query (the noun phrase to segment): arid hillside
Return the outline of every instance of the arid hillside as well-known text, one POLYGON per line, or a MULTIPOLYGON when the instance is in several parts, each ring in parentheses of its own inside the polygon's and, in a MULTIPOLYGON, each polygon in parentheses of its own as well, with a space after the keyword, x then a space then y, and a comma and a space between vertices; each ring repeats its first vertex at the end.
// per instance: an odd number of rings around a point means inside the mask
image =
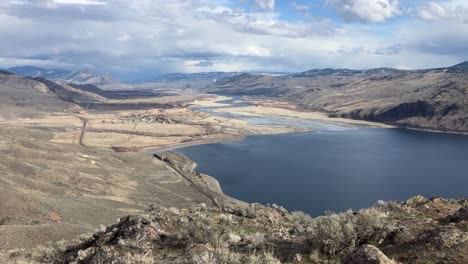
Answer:
POLYGON ((396 125, 439 130, 462 132, 468 132, 468 69, 465 63, 446 68, 412 71, 407 71, 383 68, 360 71, 354 70, 335 70, 329 69, 308 71, 297 75, 276 77, 260 75, 244 74, 223 80, 204 90, 212 93, 232 95, 249 95, 275 97, 288 100, 306 109, 325 112, 334 117, 342 117, 387 123, 396 125))
POLYGON ((4 73, 0 73, 0 121, 19 118, 26 118, 39 116, 41 113, 55 111, 63 111, 73 105, 59 99, 45 84, 32 79, 26 78, 4 73))
POLYGON ((195 187, 163 163, 144 153, 117 153, 107 148, 86 147, 71 143, 54 142, 54 133, 67 130, 79 136, 80 121, 77 117, 75 122, 60 126, 47 126, 43 124, 16 124, 0 125, 0 201, 0 248, 4 250, 20 247, 29 248, 51 241, 57 241, 70 238, 83 233, 92 232, 102 224, 106 225, 112 223, 119 217, 144 211, 151 204, 158 205, 184 207, 203 202, 210 204, 209 199, 195 187))

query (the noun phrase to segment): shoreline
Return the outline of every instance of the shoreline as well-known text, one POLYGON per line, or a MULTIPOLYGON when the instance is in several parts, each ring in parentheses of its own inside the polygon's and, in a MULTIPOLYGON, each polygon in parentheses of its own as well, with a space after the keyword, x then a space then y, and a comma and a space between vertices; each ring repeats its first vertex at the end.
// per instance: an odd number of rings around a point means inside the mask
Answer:
MULTIPOLYGON (((275 108, 281 110, 291 111, 299 113, 312 115, 308 117, 306 117, 287 115, 271 115, 274 117, 299 119, 311 121, 321 122, 326 124, 374 128, 399 129, 404 129, 430 133, 436 133, 468 136, 468 132, 449 131, 399 125, 353 119, 329 117, 326 112, 312 111, 305 109, 299 109, 295 110, 290 108, 274 107, 275 108)), ((231 142, 244 140, 247 136, 258 135, 272 135, 270 134, 263 134, 252 134, 236 135, 228 134, 215 138, 203 139, 163 146, 154 146, 142 147, 140 151, 151 154, 175 150, 186 147, 216 143, 231 142)), ((309 132, 314 132, 314 129, 306 129, 303 131, 293 131, 274 133, 275 134, 283 134, 309 132)), ((237 113, 247 117, 252 116, 267 117, 269 116, 263 114, 255 115, 255 113, 246 113, 241 111, 237 113)), ((222 110, 231 110, 223 105, 220 112, 230 112, 222 110)), ((214 100, 213 103, 216 105, 218 100, 214 100)), ((263 106, 259 106, 251 105, 254 107, 265 107, 263 106)), ((226 100, 226 97, 221 97, 222 100, 226 100)), ((241 109, 246 107, 236 107, 241 109)), ((203 107, 207 107, 206 103, 203 107)), ((196 109, 192 109, 192 111, 196 111, 196 109)), ((189 108, 196 106, 192 105, 189 108)))
POLYGON ((204 139, 191 141, 164 146, 153 146, 145 147, 141 148, 141 152, 147 153, 152 155, 157 153, 174 150, 186 147, 193 146, 209 144, 215 143, 230 142, 241 141, 245 139, 248 135, 226 135, 218 138, 204 139))
POLYGON ((468 136, 468 132, 449 131, 445 130, 440 130, 427 128, 423 128, 407 126, 396 126, 396 128, 411 130, 423 132, 432 133, 446 134, 457 135, 468 136))
MULTIPOLYGON (((257 114, 246 111, 242 111, 242 109, 255 107, 262 108, 265 110, 269 109, 278 111, 294 112, 298 114, 294 115, 283 115, 279 114, 271 116, 283 118, 294 118, 327 123, 338 124, 362 126, 377 128, 396 128, 414 130, 433 133, 443 133, 461 135, 468 135, 468 131, 455 131, 434 129, 430 128, 418 127, 380 122, 369 121, 365 120, 337 117, 330 117, 328 112, 320 111, 313 111, 302 107, 302 106, 286 101, 278 100, 280 105, 271 106, 269 103, 271 103, 272 99, 264 99, 256 100, 253 98, 243 98, 242 100, 246 103, 250 104, 252 106, 234 107, 226 107, 225 105, 220 108, 220 112, 229 113, 231 110, 240 109, 241 111, 231 112, 246 116, 252 116, 269 117, 264 113, 257 114), (301 115, 311 115, 308 117, 301 117, 301 115), (266 102, 262 102, 262 100, 267 100, 266 102), (281 105, 282 102, 286 104, 281 105)), ((204 107, 208 107, 212 106, 216 108, 219 101, 227 100, 225 98, 234 99, 233 97, 223 96, 218 96, 218 99, 213 100, 213 105, 205 102, 199 106, 204 107)), ((191 104, 191 108, 197 104, 191 104)), ((285 132, 288 133, 295 133, 293 132, 285 132)))

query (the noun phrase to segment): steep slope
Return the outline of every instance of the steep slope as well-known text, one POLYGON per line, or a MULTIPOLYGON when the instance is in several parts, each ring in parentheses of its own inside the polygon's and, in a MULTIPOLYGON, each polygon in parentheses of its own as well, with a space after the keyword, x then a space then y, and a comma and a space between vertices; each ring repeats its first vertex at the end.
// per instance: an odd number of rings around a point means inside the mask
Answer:
POLYGON ((96 103, 101 102, 106 102, 106 98, 103 97, 98 94, 91 92, 84 91, 80 89, 77 89, 70 85, 66 83, 60 82, 55 82, 39 77, 33 79, 42 83, 47 86, 50 91, 56 94, 58 98, 64 101, 75 103, 79 105, 83 105, 96 103))
POLYGON ((274 97, 281 97, 308 109, 327 112, 332 116, 374 121, 398 125, 440 130, 463 132, 468 132, 468 72, 466 62, 452 67, 426 70, 408 71, 384 68, 365 70, 335 70, 331 69, 313 70, 292 76, 275 77, 258 75, 246 74, 226 79, 205 89, 207 92, 232 95, 258 95, 274 97))

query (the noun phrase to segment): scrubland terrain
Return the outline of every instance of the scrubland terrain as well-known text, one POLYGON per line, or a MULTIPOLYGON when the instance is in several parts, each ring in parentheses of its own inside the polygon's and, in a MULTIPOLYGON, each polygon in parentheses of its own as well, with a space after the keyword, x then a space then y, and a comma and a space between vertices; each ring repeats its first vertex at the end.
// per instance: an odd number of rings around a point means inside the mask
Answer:
POLYGON ((92 236, 84 236, 73 241, 57 243, 27 251, 15 250, 3 255, 6 261, 26 261, 42 263, 231 263, 245 263, 249 264, 264 263, 378 263, 392 264, 397 263, 466 263, 468 259, 468 200, 445 200, 440 198, 428 199, 421 197, 415 197, 403 203, 383 202, 370 209, 329 215, 313 218, 300 212, 290 212, 275 205, 271 208, 259 205, 238 206, 234 208, 213 209, 203 204, 185 209, 169 208, 151 208, 141 215, 121 218, 113 225, 104 227, 92 236))

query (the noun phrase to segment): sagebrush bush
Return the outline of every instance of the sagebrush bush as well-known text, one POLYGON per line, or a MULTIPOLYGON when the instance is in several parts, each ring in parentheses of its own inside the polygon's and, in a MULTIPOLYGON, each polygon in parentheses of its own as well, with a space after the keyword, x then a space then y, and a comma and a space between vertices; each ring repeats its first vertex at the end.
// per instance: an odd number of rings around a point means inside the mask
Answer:
POLYGON ((311 224, 312 218, 311 216, 301 211, 295 211, 291 213, 291 219, 294 225, 303 226, 307 226, 311 224))
POLYGON ((388 218, 388 214, 375 207, 370 209, 362 210, 356 213, 349 211, 339 214, 331 214, 313 219, 308 224, 310 228, 309 234, 311 249, 312 251, 318 249, 321 253, 330 255, 341 254, 348 252, 354 249, 358 246, 367 243, 378 242, 385 239, 388 234, 393 230, 393 226, 388 218))
POLYGON ((335 254, 340 251, 353 248, 355 244, 356 235, 351 218, 348 212, 341 215, 333 214, 316 218, 312 223, 311 240, 311 244, 313 248, 318 248, 322 252, 326 254, 335 254))
POLYGON ((356 243, 360 245, 362 244, 372 242, 378 242, 386 237, 392 230, 393 226, 388 219, 388 213, 380 211, 379 209, 373 208, 369 208, 371 209, 361 210, 354 218, 354 226, 356 231, 357 239, 356 243))

